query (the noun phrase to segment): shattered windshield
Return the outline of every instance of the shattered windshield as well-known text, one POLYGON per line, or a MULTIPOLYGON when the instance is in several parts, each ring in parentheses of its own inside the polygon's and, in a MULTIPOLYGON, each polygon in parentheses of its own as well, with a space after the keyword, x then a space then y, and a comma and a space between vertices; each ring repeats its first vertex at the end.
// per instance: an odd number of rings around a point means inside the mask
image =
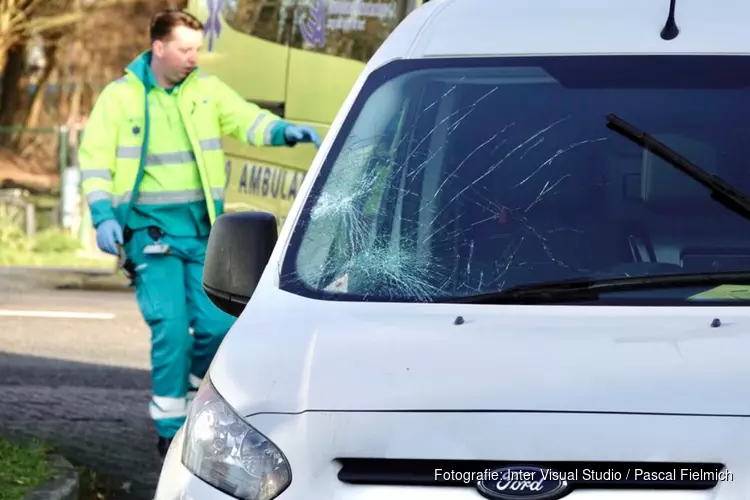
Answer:
MULTIPOLYGON (((571 279, 750 270, 750 222, 711 198, 708 188, 605 125, 607 114, 615 113, 744 193, 750 193, 750 125, 744 117, 750 106, 750 61, 743 57, 693 56, 583 56, 573 57, 466 59, 435 59, 392 62, 370 76, 337 137, 299 217, 283 264, 281 287, 293 293, 325 299, 424 302, 496 292, 521 285, 571 279)), ((629 291, 629 298, 660 300, 650 290, 629 291)), ((664 292, 683 300, 702 290, 664 292)))

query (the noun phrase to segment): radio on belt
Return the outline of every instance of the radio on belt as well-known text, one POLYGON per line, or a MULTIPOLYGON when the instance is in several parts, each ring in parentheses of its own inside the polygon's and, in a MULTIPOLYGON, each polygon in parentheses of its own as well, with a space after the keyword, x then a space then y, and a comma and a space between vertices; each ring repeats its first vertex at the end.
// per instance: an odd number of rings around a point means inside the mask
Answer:
POLYGON ((155 255, 170 254, 170 247, 168 244, 160 243, 160 239, 164 234, 162 230, 154 226, 150 226, 148 229, 149 236, 154 240, 154 243, 147 245, 143 248, 143 254, 155 255))

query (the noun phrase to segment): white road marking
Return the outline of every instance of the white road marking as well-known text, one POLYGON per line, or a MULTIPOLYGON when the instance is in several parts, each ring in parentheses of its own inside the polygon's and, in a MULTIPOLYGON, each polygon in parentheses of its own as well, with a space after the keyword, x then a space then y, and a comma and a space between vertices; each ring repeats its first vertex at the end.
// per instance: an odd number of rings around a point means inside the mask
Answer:
POLYGON ((115 318, 115 314, 109 313, 76 312, 72 311, 58 311, 36 310, 22 310, 0 309, 0 317, 18 317, 41 318, 55 318, 78 319, 96 319, 107 320, 115 318))

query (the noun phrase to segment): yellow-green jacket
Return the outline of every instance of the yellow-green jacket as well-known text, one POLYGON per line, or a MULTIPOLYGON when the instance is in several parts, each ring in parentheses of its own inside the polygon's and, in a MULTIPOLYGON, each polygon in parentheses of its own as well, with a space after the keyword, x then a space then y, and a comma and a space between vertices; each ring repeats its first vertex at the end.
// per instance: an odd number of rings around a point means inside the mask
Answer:
POLYGON ((227 172, 220 138, 227 135, 255 146, 288 146, 284 138, 284 130, 288 124, 277 116, 248 102, 217 78, 194 70, 177 88, 167 91, 156 84, 150 70, 150 52, 144 52, 129 65, 123 77, 105 87, 91 112, 79 149, 82 189, 90 208, 95 228, 106 219, 115 219, 133 230, 155 224, 174 236, 206 235, 217 216, 223 212, 227 172))

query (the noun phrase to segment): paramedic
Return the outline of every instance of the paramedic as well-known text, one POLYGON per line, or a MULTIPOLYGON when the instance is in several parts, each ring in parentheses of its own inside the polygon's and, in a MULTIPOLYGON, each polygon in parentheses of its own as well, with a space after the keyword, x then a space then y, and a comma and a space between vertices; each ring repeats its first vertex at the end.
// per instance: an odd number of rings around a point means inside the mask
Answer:
POLYGON ((292 146, 300 142, 319 144, 319 138, 314 129, 289 123, 240 97, 222 81, 197 69, 196 58, 203 39, 202 22, 182 10, 170 9, 155 15, 150 26, 151 48, 132 61, 122 77, 106 86, 92 109, 79 151, 82 186, 96 230, 97 246, 103 251, 117 256, 121 248, 128 260, 140 312, 151 330, 151 364, 152 398, 148 407, 159 437, 157 447, 163 458, 174 435, 185 420, 188 404, 234 318, 215 308, 202 290, 202 272, 208 236, 213 222, 223 211, 224 188, 228 180, 220 138, 227 135, 255 146, 292 146))

